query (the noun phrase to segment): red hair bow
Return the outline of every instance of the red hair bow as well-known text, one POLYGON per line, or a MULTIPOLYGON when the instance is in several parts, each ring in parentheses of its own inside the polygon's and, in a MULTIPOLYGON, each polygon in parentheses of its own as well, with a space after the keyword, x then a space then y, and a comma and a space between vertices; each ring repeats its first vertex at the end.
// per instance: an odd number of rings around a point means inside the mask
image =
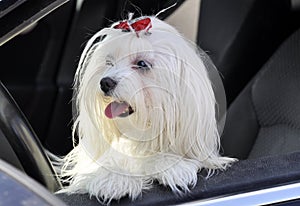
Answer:
POLYGON ((127 32, 131 31, 130 27, 131 28, 137 33, 138 32, 146 29, 146 31, 147 33, 152 26, 151 24, 151 20, 148 16, 147 18, 139 19, 139 18, 132 20, 127 21, 127 20, 121 22, 113 27, 113 28, 118 29, 122 29, 122 30, 127 32))

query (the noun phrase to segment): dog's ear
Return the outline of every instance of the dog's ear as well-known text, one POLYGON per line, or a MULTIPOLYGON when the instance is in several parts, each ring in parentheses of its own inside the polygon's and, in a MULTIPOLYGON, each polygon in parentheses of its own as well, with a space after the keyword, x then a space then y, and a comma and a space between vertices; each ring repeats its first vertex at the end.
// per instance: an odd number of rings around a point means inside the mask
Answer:
POLYGON ((218 129, 218 123, 216 117, 216 106, 217 104, 213 88, 213 85, 209 76, 208 69, 214 69, 214 67, 208 68, 205 63, 203 57, 203 53, 198 53, 191 47, 188 48, 184 49, 185 55, 182 56, 186 57, 181 65, 181 90, 179 95, 181 96, 179 104, 181 104, 176 107, 180 108, 180 112, 176 130, 176 137, 174 140, 174 147, 175 151, 186 157, 198 160, 200 164, 207 168, 224 168, 229 160, 224 159, 219 155, 220 141, 220 137, 218 129))
MULTIPOLYGON (((73 138, 73 145, 78 149, 74 149, 77 153, 84 152, 88 153, 87 155, 92 158, 97 158, 103 154, 109 147, 108 143, 103 137, 102 133, 104 125, 101 117, 103 112, 100 106, 103 103, 97 89, 99 85, 99 78, 91 78, 92 76, 93 65, 88 65, 90 64, 90 60, 98 44, 105 39, 107 35, 100 31, 93 36, 87 43, 80 58, 80 60, 75 74, 73 88, 72 108, 73 116, 73 121, 74 121, 72 134, 73 138)), ((73 152, 72 156, 73 158, 73 162, 77 161, 73 152)))

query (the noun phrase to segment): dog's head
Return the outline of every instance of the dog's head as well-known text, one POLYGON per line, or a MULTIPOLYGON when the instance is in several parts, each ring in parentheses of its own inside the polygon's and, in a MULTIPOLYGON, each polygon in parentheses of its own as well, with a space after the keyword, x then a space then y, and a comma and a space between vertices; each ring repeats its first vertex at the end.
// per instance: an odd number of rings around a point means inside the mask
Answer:
POLYGON ((81 139, 90 151, 94 151, 93 156, 99 156, 116 141, 129 140, 136 145, 128 150, 134 154, 149 154, 157 152, 171 152, 193 158, 208 158, 209 154, 216 153, 219 144, 217 126, 215 115, 215 97, 204 60, 205 55, 194 47, 180 35, 176 29, 154 17, 142 17, 138 19, 118 22, 108 28, 104 28, 93 36, 87 44, 81 57, 75 79, 75 97, 77 113, 74 130, 76 129, 81 139))

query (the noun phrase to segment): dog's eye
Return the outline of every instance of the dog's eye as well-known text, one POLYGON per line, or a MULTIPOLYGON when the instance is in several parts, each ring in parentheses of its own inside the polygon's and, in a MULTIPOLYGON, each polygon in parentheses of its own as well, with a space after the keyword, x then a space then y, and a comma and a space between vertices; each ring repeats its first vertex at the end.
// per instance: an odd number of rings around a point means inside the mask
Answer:
POLYGON ((112 61, 112 60, 107 59, 106 62, 106 66, 114 66, 113 62, 112 61))
POLYGON ((150 69, 152 66, 149 62, 143 60, 139 60, 138 62, 137 60, 136 67, 137 69, 141 69, 146 70, 150 69))
POLYGON ((105 60, 106 62, 105 61, 106 65, 106 66, 113 67, 114 65, 114 59, 112 55, 107 55, 105 60))
POLYGON ((137 66, 142 67, 147 67, 147 65, 145 61, 142 60, 137 62, 137 66))

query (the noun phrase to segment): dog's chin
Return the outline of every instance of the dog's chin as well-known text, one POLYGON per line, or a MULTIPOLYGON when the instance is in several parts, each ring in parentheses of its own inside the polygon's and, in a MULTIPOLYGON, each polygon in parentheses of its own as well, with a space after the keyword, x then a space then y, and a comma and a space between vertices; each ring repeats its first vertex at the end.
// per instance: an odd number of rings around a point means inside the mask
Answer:
POLYGON ((119 117, 124 118, 129 116, 134 113, 134 111, 131 105, 124 101, 114 101, 110 103, 109 103, 105 109, 105 116, 110 119, 115 119, 113 118, 119 117))

